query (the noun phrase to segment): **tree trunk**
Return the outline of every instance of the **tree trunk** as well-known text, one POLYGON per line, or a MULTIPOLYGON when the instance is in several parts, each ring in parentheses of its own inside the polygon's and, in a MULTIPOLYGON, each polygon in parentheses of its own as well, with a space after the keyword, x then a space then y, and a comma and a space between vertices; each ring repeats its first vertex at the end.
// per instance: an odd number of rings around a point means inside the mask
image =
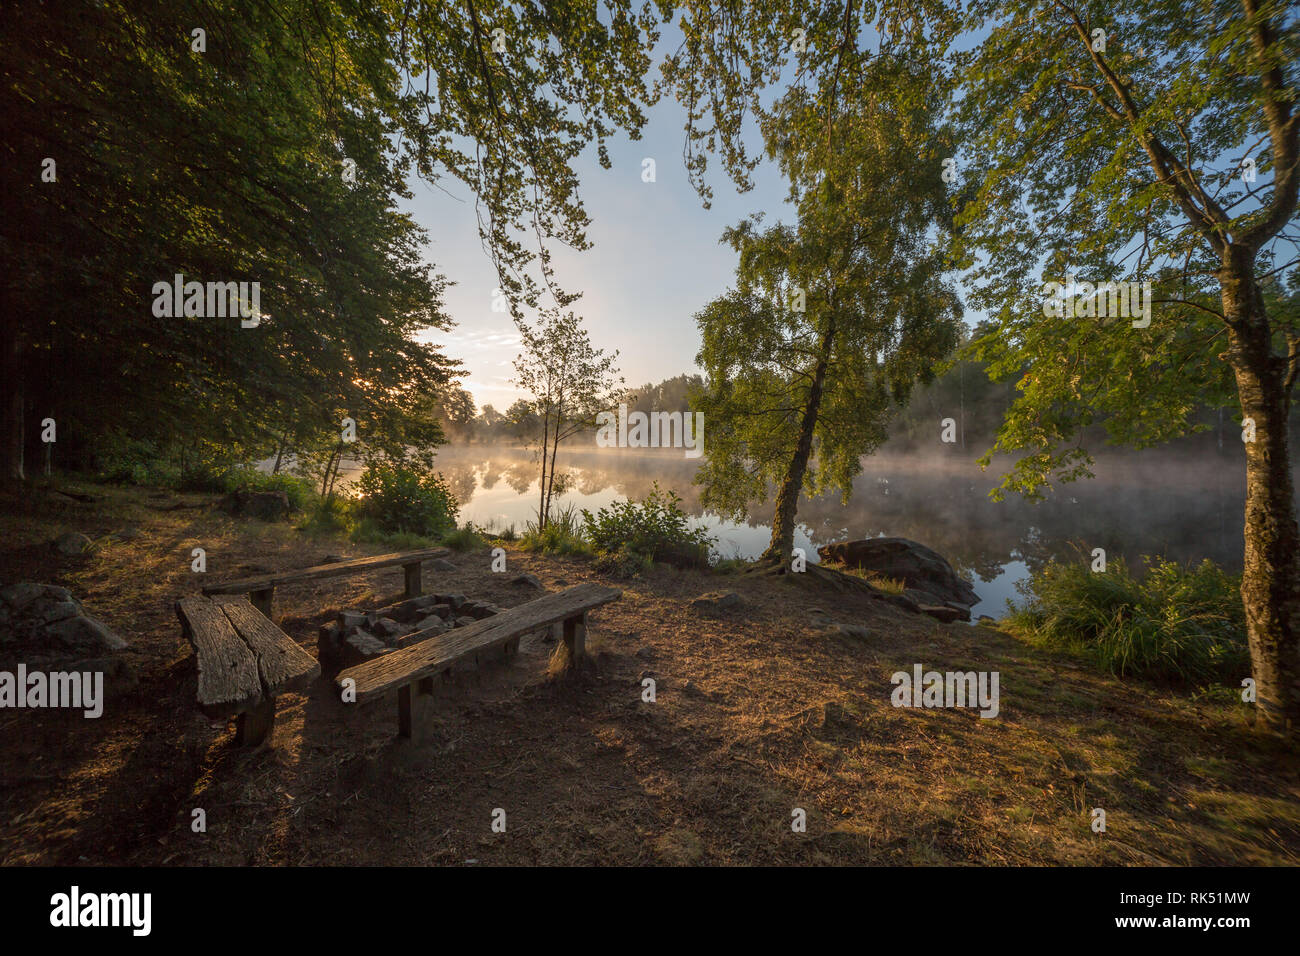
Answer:
POLYGON ((551 458, 545 505, 548 518, 552 501, 556 460, 563 424, 563 406, 562 401, 557 407, 557 418, 552 447, 551 458))
POLYGON ((1300 727, 1300 539, 1289 450, 1288 419, 1292 397, 1286 385, 1287 360, 1273 354, 1270 329, 1263 300, 1253 276, 1253 259, 1233 248, 1220 275, 1224 313, 1229 325, 1228 358, 1234 373, 1244 419, 1254 420, 1254 441, 1246 441, 1246 494, 1242 592, 1260 725, 1265 729, 1288 735, 1300 727))
POLYGON ((279 474, 282 462, 283 456, 287 443, 287 432, 277 444, 277 448, 275 460, 272 472, 272 475, 279 474))
POLYGON ((538 532, 544 531, 546 524, 546 487, 549 441, 549 409, 545 409, 542 417, 543 431, 543 442, 541 452, 541 461, 542 467, 539 486, 538 532))
POLYGON ((3 387, 6 393, 0 413, 3 417, 3 434, 0 438, 0 455, 4 460, 4 476, 11 481, 24 481, 24 401, 21 383, 21 359, 19 342, 16 328, 4 355, 3 370, 3 387))
POLYGON ((802 415, 798 444, 778 493, 770 543, 760 560, 783 563, 791 557, 797 507, 812 450, 813 437, 822 398, 824 381, 836 326, 832 317, 821 339, 814 377, 802 415))

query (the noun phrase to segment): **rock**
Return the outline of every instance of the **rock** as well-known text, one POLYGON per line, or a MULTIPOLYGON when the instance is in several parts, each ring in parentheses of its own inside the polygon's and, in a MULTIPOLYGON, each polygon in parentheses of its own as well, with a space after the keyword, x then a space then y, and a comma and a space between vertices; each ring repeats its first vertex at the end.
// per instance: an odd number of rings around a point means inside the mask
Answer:
POLYGON ((135 540, 142 536, 142 532, 139 528, 132 526, 128 526, 114 533, 113 536, 119 540, 126 541, 135 540))
POLYGON ((51 543, 51 547, 60 554, 70 556, 81 555, 91 550, 93 546, 90 538, 83 534, 68 531, 51 543))
POLYGON ((724 594, 713 593, 704 595, 691 602, 692 609, 706 613, 715 613, 736 608, 742 603, 739 595, 734 592, 728 592, 724 594))
POLYGON ((222 504, 223 508, 233 515, 251 517, 266 521, 275 521, 287 518, 291 510, 287 494, 282 491, 236 491, 226 496, 222 504))
POLYGON ((49 624, 82 614, 83 610, 79 602, 72 600, 65 601, 40 601, 33 605, 39 608, 37 614, 33 615, 33 622, 38 625, 49 624))
POLYGON ((338 619, 339 624, 344 631, 349 631, 355 628, 361 627, 366 624, 366 614, 352 611, 344 611, 339 614, 338 619))
POLYGON ((642 647, 636 651, 634 656, 641 660, 648 661, 653 661, 657 656, 656 652, 651 647, 642 647))
POLYGON ((398 622, 388 617, 380 617, 371 627, 372 631, 378 636, 388 638, 397 635, 402 626, 398 622))
POLYGON ((341 636, 342 630, 338 624, 321 625, 318 631, 318 658, 323 661, 337 659, 341 651, 341 636))
POLYGON ((944 606, 952 608, 958 612, 958 619, 967 622, 971 621, 971 615, 969 606, 956 602, 948 601, 943 604, 944 606))
POLYGON ((430 615, 415 623, 416 630, 421 632, 426 631, 433 632, 429 636, 449 630, 450 626, 445 619, 437 615, 430 615))
POLYGON ((995 626, 997 623, 996 619, 988 615, 981 614, 977 619, 978 623, 995 626))
POLYGON ((375 637, 359 629, 353 629, 344 639, 344 652, 363 660, 369 659, 380 654, 387 653, 392 650, 375 637))
POLYGON ((839 624, 837 627, 838 632, 844 636, 859 639, 868 639, 872 637, 872 632, 866 627, 859 625, 853 625, 839 624))
POLYGON ((330 554, 325 556, 320 560, 319 564, 324 564, 339 563, 346 560, 342 555, 330 554))
POLYGON ((118 651, 129 647, 128 643, 114 633, 105 625, 93 617, 82 615, 77 615, 46 625, 41 632, 41 636, 52 638, 60 642, 70 651, 80 656, 87 657, 101 656, 107 651, 118 651))
POLYGON ((828 731, 858 729, 858 717, 838 702, 831 701, 824 704, 822 710, 822 717, 820 727, 821 731, 828 731))
POLYGON ((46 598, 60 602, 73 600, 71 592, 61 587, 30 582, 21 582, 0 589, 0 599, 15 613, 21 612, 30 604, 39 598, 46 598))
POLYGON ((927 603, 942 604, 949 601, 968 607, 979 601, 971 583, 960 579, 949 563, 935 551, 914 541, 899 537, 883 537, 836 543, 819 548, 818 553, 823 561, 841 562, 848 566, 874 572, 886 578, 901 579, 907 587, 932 595, 938 600, 927 603))
MULTIPOLYGON (((961 611, 946 605, 921 605, 919 608, 920 612, 925 614, 945 623, 950 623, 961 619, 961 611)), ((967 611, 967 619, 970 617, 967 611)))
POLYGON ((454 626, 461 627, 476 623, 476 619, 467 615, 460 615, 455 618, 454 626))
POLYGON ((895 595, 891 594, 886 594, 883 599, 894 605, 900 607, 913 613, 920 613, 920 606, 917 602, 902 594, 895 595))
POLYGON ((541 590, 543 586, 539 578, 530 573, 523 573, 512 579, 509 583, 513 585, 526 586, 534 589, 541 590))
POLYGON ((449 594, 445 595, 437 595, 438 603, 449 605, 451 609, 457 609, 461 607, 467 599, 465 595, 461 594, 449 594))
POLYGON ((453 608, 451 604, 445 603, 439 603, 430 606, 427 610, 431 613, 436 615, 442 618, 447 619, 453 616, 453 608))
POLYGON ((457 569, 456 565, 444 559, 440 558, 425 562, 425 567, 435 571, 450 572, 455 572, 457 569))

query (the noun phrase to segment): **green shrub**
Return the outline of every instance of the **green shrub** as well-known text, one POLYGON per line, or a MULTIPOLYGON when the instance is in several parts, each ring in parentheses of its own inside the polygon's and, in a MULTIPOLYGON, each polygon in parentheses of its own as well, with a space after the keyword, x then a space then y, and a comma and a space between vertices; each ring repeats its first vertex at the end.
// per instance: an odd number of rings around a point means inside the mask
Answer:
POLYGON ((328 498, 317 498, 305 509, 304 518, 298 525, 298 530, 313 536, 330 536, 349 531, 354 525, 351 503, 342 499, 332 497, 328 498))
POLYGON ((175 459, 167 454, 166 450, 155 442, 133 438, 119 432, 105 434, 97 441, 94 458, 94 475, 99 480, 111 483, 176 487, 180 480, 179 468, 175 459))
POLYGON ((648 571, 653 565, 652 559, 648 556, 635 551, 627 547, 622 547, 615 551, 607 551, 599 553, 593 563, 594 569, 609 576, 619 578, 632 578, 648 571))
POLYGON ((565 508, 557 508, 543 529, 539 529, 537 522, 527 522, 524 532, 520 539, 520 546, 522 550, 569 555, 589 555, 592 549, 583 536, 577 511, 572 505, 565 508))
POLYGON ((1141 580, 1131 573, 1122 559, 1114 559, 1104 573, 1093 573, 1085 562, 1066 563, 1054 562, 1017 587, 1027 600, 1021 608, 1012 607, 1005 624, 1033 642, 1080 652, 1109 672, 1195 685, 1216 681, 1236 681, 1250 669, 1239 577, 1225 572, 1208 560, 1192 568, 1162 559, 1147 559, 1148 571, 1141 580))
POLYGON ((662 561, 681 567, 704 567, 708 565, 713 538, 703 529, 689 527, 689 517, 679 506, 681 499, 675 492, 661 490, 656 482, 649 494, 639 504, 630 500, 615 503, 596 512, 582 511, 585 535, 597 553, 615 553, 626 549, 656 561, 662 561))
POLYGON ((439 474, 386 463, 377 463, 369 466, 357 483, 359 498, 355 506, 357 517, 364 522, 370 522, 380 531, 386 534, 407 533, 432 538, 439 538, 455 530, 459 507, 444 478, 439 474))
POLYGON ((228 470, 221 480, 222 490, 227 492, 246 491, 264 492, 271 491, 280 491, 285 493, 291 510, 296 512, 305 511, 319 499, 313 482, 304 477, 284 473, 272 474, 260 471, 250 466, 242 466, 228 470))
POLYGON ((463 552, 478 549, 486 546, 487 542, 482 531, 472 523, 467 522, 464 526, 450 532, 443 537, 440 543, 444 546, 459 552, 463 552))
POLYGON ((350 537, 354 542, 379 546, 394 551, 405 551, 431 548, 437 543, 433 538, 406 531, 387 531, 375 521, 367 518, 359 520, 351 530, 350 537))

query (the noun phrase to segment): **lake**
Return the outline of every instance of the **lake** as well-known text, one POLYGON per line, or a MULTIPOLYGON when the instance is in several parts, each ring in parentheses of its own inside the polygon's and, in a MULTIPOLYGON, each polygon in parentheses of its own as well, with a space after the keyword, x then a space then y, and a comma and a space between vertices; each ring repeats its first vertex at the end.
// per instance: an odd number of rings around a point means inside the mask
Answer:
MULTIPOLYGON (((1241 569, 1245 465, 1238 450, 1197 455, 1161 449, 1098 456, 1094 479, 1057 487, 1043 502, 1028 502, 1014 496, 999 504, 987 496, 998 475, 993 468, 981 473, 971 453, 954 447, 951 452, 926 456, 885 452, 865 459, 847 506, 836 496, 801 501, 795 543, 815 562, 817 547, 839 540, 887 535, 910 538, 937 550, 974 584, 981 601, 973 611, 1001 616, 1019 581, 1052 558, 1089 561, 1092 548, 1105 548, 1108 561, 1122 556, 1136 569, 1143 554, 1160 555, 1185 563, 1208 558, 1233 571, 1241 569)), ((620 499, 644 497, 655 482, 680 494, 683 508, 716 537, 715 552, 721 557, 755 558, 769 543, 771 501, 755 508, 745 523, 725 521, 701 509, 698 487, 691 483, 700 460, 687 460, 680 449, 597 448, 593 445, 562 449, 557 470, 569 475, 569 487, 558 503, 593 510, 620 499)), ((496 530, 521 529, 535 517, 538 504, 538 466, 531 451, 515 447, 468 445, 441 448, 437 465, 461 503, 460 519, 496 530)))

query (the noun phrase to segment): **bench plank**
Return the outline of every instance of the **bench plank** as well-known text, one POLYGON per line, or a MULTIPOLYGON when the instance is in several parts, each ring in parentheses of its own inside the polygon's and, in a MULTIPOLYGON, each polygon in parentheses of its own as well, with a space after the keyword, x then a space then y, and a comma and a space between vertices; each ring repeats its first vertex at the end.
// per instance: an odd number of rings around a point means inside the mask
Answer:
POLYGON ((255 656, 217 605, 204 597, 190 597, 176 602, 176 610, 186 637, 194 648, 198 673, 198 702, 206 715, 215 719, 231 717, 255 709, 262 701, 262 685, 255 656))
POLYGON ((296 570, 291 570, 205 586, 201 589, 205 595, 247 593, 305 580, 338 576, 392 566, 413 564, 446 556, 451 552, 445 548, 431 548, 421 550, 388 554, 355 559, 296 570))
POLYGON ((303 689, 321 673, 319 663, 253 606, 246 596, 223 596, 216 597, 215 602, 235 629, 255 654, 264 693, 269 697, 303 689))
POLYGON ((467 655, 511 642, 523 635, 557 623, 618 599, 622 591, 588 582, 552 595, 545 596, 466 626, 420 641, 418 633, 410 636, 419 642, 392 653, 380 656, 337 674, 336 682, 341 688, 345 680, 354 679, 357 703, 378 697, 394 689, 436 674, 467 655))

